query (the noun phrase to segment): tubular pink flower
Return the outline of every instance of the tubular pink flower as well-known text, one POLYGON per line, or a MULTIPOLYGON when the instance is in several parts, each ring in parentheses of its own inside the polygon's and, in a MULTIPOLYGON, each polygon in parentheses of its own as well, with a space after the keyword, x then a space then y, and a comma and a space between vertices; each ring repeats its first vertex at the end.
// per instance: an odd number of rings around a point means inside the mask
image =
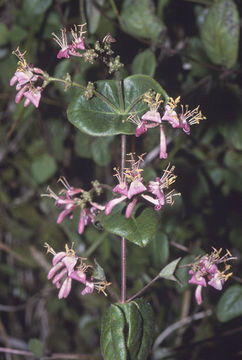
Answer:
POLYGON ((30 101, 35 107, 38 108, 39 106, 39 104, 41 97, 42 88, 41 87, 33 88, 35 87, 30 87, 28 91, 24 92, 24 94, 23 94, 29 101, 29 102, 26 102, 25 103, 25 107, 29 105, 29 103, 30 101))
POLYGON ((118 198, 115 198, 109 201, 106 205, 105 210, 105 214, 108 215, 109 215, 115 206, 120 203, 126 199, 127 199, 127 196, 124 195, 118 198))
POLYGON ((137 202, 137 198, 134 198, 128 205, 126 208, 125 217, 128 218, 132 215, 133 210, 137 202))
POLYGON ((166 139, 164 131, 162 125, 160 125, 160 156, 161 160, 162 158, 166 159, 168 155, 167 156, 166 147, 166 139))
POLYGON ((66 278, 67 273, 67 269, 65 268, 63 269, 56 275, 54 277, 52 281, 52 282, 54 285, 58 283, 60 283, 60 282, 64 277, 66 278))
POLYGON ((172 105, 166 105, 164 115, 163 115, 161 120, 163 121, 167 121, 171 124, 173 128, 177 128, 180 127, 180 124, 177 113, 173 109, 171 106, 172 105))
POLYGON ((67 215, 71 215, 73 211, 76 207, 77 206, 72 206, 72 207, 66 210, 66 209, 62 211, 59 215, 57 219, 57 224, 60 224, 64 219, 67 215))
POLYGON ((72 272, 71 271, 70 277, 74 280, 78 281, 84 284, 86 284, 86 275, 83 271, 77 270, 72 272))
POLYGON ((222 277, 220 273, 219 274, 219 270, 216 274, 214 274, 208 282, 208 284, 218 290, 222 290, 223 285, 225 281, 224 277, 222 277))
POLYGON ((61 261, 66 255, 66 252, 59 252, 55 254, 52 260, 52 264, 55 265, 61 261))
POLYGON ((71 290, 72 280, 70 277, 67 277, 63 283, 60 289, 58 296, 59 299, 66 298, 69 294, 71 290))
POLYGON ((142 121, 142 123, 141 124, 137 126, 135 134, 136 137, 139 137, 140 136, 148 130, 146 125, 146 121, 142 121))
POLYGON ((88 294, 93 293, 94 289, 94 283, 92 282, 86 281, 86 287, 85 287, 83 291, 82 289, 81 295, 85 295, 88 294))
POLYGON ((202 302, 202 285, 198 285, 195 292, 195 297, 198 305, 200 305, 202 302))
POLYGON ((85 37, 82 35, 87 31, 83 31, 83 27, 87 24, 83 24, 81 25, 77 25, 79 26, 74 25, 74 29, 71 29, 71 31, 73 38, 74 39, 72 44, 73 48, 74 49, 85 50, 85 45, 84 41, 85 37), (78 31, 78 26, 81 29, 79 30, 78 31))
POLYGON ((64 264, 62 263, 58 263, 54 265, 50 270, 47 276, 48 280, 52 279, 52 278, 56 273, 58 271, 63 267, 64 267, 64 264))

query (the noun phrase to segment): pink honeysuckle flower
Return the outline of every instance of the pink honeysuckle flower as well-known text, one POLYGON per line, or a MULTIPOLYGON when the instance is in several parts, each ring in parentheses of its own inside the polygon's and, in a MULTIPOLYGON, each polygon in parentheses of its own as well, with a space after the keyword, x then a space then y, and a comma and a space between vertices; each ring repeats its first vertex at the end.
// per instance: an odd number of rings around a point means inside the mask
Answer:
POLYGON ((199 259, 193 264, 191 266, 193 267, 189 270, 189 274, 193 276, 191 278, 188 282, 192 284, 196 284, 197 286, 195 293, 195 298, 199 306, 202 302, 202 287, 206 287, 207 284, 213 287, 218 290, 222 290, 223 285, 226 280, 233 274, 231 273, 225 273, 230 269, 230 265, 227 265, 227 261, 234 259, 236 259, 230 255, 232 254, 227 250, 224 256, 220 258, 220 254, 223 249, 217 250, 213 247, 213 252, 209 255, 207 254, 199 259), (221 263, 224 263, 224 271, 219 271, 218 266, 216 266, 221 263))
POLYGON ((174 193, 174 189, 167 194, 164 193, 164 190, 169 188, 169 186, 173 184, 175 182, 176 178, 176 177, 173 173, 173 172, 175 168, 173 165, 170 169, 170 164, 168 164, 168 165, 164 171, 162 178, 156 177, 155 181, 149 181, 149 185, 148 189, 152 194, 156 196, 156 198, 153 197, 149 195, 141 195, 144 199, 150 202, 154 205, 154 208, 156 211, 160 211, 162 207, 166 203, 173 205, 174 202, 173 197, 175 196, 179 196, 182 194, 178 193, 174 193))
POLYGON ((74 39, 72 44, 73 48, 74 49, 85 50, 85 45, 84 41, 85 37, 82 35, 87 32, 82 30, 84 29, 83 28, 86 24, 86 23, 81 25, 77 25, 79 26, 74 25, 74 31, 72 28, 71 31, 73 38, 74 39), (79 27, 80 29, 77 28, 79 27))
POLYGON ((40 69, 35 67, 32 64, 28 64, 25 59, 24 56, 26 52, 21 53, 18 47, 13 53, 19 58, 18 66, 16 71, 14 75, 10 81, 10 86, 16 85, 17 94, 15 100, 16 103, 19 103, 24 95, 25 99, 24 105, 25 107, 32 103, 37 109, 41 98, 41 95, 43 88, 42 86, 35 87, 34 84, 37 80, 42 80, 44 83, 44 71, 40 69))
MULTIPOLYGON (((143 169, 138 168, 142 160, 142 156, 138 156, 138 160, 136 162, 132 153, 128 155, 132 158, 127 161, 131 163, 129 168, 125 168, 122 174, 120 174, 118 169, 115 168, 116 173, 115 175, 119 181, 119 185, 115 186, 113 190, 115 192, 117 192, 123 196, 118 197, 111 200, 106 204, 105 213, 107 215, 109 215, 115 206, 125 200, 131 200, 135 196, 142 193, 147 190, 147 189, 143 183, 143 179, 142 174, 143 169)), ((137 199, 133 199, 130 204, 126 210, 126 218, 129 218, 132 214, 132 212, 137 201, 137 199)))
POLYGON ((94 283, 92 282, 86 281, 86 287, 82 290, 81 295, 85 295, 88 294, 93 293, 94 289, 94 283))
POLYGON ((58 37, 54 32, 53 34, 52 32, 53 38, 56 42, 61 48, 58 53, 57 56, 58 59, 65 58, 70 58, 70 56, 69 52, 71 48, 71 45, 68 45, 67 40, 66 29, 64 28, 62 29, 61 30, 61 37, 58 37))
MULTIPOLYGON (((59 214, 57 219, 57 223, 60 224, 67 216, 72 220, 74 215, 73 215, 77 208, 81 209, 80 210, 80 216, 78 228, 78 233, 81 234, 83 233, 86 226, 90 223, 94 223, 96 214, 100 211, 105 209, 105 206, 104 206, 92 201, 92 197, 91 192, 95 191, 95 188, 94 188, 88 192, 80 188, 75 188, 69 185, 67 181, 63 176, 57 181, 60 181, 64 187, 60 192, 61 195, 58 195, 53 192, 50 187, 47 187, 48 194, 42 194, 42 196, 46 196, 55 199, 55 206, 59 208, 64 208, 59 214)), ((97 187, 98 191, 100 194, 100 189, 97 187)))
POLYGON ((23 94, 26 98, 24 105, 25 107, 29 105, 31 103, 37 108, 39 107, 39 103, 41 98, 42 89, 43 91, 42 87, 38 87, 36 88, 32 86, 30 86, 28 90, 23 93, 25 94, 23 94))
POLYGON ((205 119, 205 117, 203 116, 201 111, 199 111, 199 106, 196 108, 192 110, 188 110, 188 105, 185 106, 181 105, 182 111, 181 113, 177 114, 178 113, 174 110, 177 106, 180 101, 180 96, 175 99, 171 98, 170 97, 168 104, 166 105, 164 114, 162 118, 162 121, 167 121, 171 124, 173 128, 182 128, 185 133, 189 135, 190 133, 190 125, 197 124, 199 124, 201 120, 205 119))
POLYGON ((92 277, 88 281, 86 273, 88 269, 93 266, 88 265, 84 262, 85 258, 83 258, 76 256, 75 251, 71 248, 66 245, 64 251, 57 253, 45 242, 45 246, 47 249, 47 253, 49 252, 54 256, 52 262, 53 265, 49 272, 47 277, 56 287, 59 291, 58 296, 59 299, 66 298, 70 293, 72 285, 72 281, 77 281, 85 285, 85 288, 82 290, 81 295, 85 295, 91 293, 96 289, 103 292, 106 297, 105 289, 111 284, 106 281, 94 282, 92 277))
POLYGON ((158 109, 163 100, 159 100, 161 95, 158 93, 156 93, 155 98, 155 99, 148 93, 147 92, 144 96, 144 100, 143 101, 147 103, 150 109, 149 111, 145 113, 142 117, 142 120, 149 121, 161 124, 161 117, 159 111, 158 113, 158 109))

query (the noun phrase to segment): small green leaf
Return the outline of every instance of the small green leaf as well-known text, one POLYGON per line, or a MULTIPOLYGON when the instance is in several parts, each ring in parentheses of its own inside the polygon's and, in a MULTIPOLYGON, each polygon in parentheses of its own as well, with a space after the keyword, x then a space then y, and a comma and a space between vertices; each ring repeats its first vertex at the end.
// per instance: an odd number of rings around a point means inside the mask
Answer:
POLYGON ((43 154, 37 158, 32 162, 31 167, 31 171, 33 176, 37 183, 41 184, 42 183, 43 183, 54 175, 57 169, 57 166, 55 161, 50 155, 46 154, 43 154))
POLYGON ((121 213, 124 208, 125 204, 120 204, 115 207, 112 211, 110 215, 106 215, 103 213, 100 214, 95 218, 100 221, 104 229, 119 236, 124 237, 133 243, 141 247, 145 247, 151 240, 155 233, 158 227, 158 217, 154 210, 150 208, 145 208, 137 217, 133 215, 127 219, 124 217, 126 216, 121 213))
POLYGON ((92 277, 101 281, 105 281, 106 279, 105 273, 103 269, 99 264, 95 258, 94 260, 95 266, 92 273, 92 277))
POLYGON ((151 50, 148 49, 140 53, 135 57, 131 66, 132 75, 133 74, 143 74, 148 75, 153 77, 155 72, 156 66, 156 58, 154 54, 151 50))
POLYGON ((217 65, 222 65, 230 68, 235 65, 238 56, 239 42, 239 16, 237 8, 233 1, 234 0, 219 0, 214 2, 201 28, 201 35, 205 50, 208 56, 213 63, 217 65))
POLYGON ((116 135, 121 133, 128 134, 133 134, 135 131, 135 125, 128 122, 124 122, 130 114, 135 109, 140 117, 148 109, 145 103, 139 101, 140 97, 141 96, 150 89, 153 89, 161 94, 165 105, 169 98, 167 94, 161 86, 157 82, 147 75, 134 75, 127 78, 123 81, 123 86, 125 109, 121 109, 119 103, 118 89, 116 81, 112 80, 102 81, 97 81, 95 84, 95 90, 104 97, 102 98, 94 96, 92 99, 87 100, 81 95, 77 96, 70 104, 67 111, 68 119, 71 123, 84 133, 94 136, 107 136, 116 135), (105 97, 108 102, 105 102, 105 97))
POLYGON ((105 360, 127 360, 127 353, 124 333, 125 327, 125 317, 123 312, 118 306, 114 304, 109 307, 104 313, 102 317, 101 326, 101 335, 100 339, 101 347, 101 351, 105 360))
POLYGON ((179 258, 173 261, 164 267, 159 274, 159 276, 166 279, 171 280, 178 282, 180 281, 176 278, 174 274, 179 263, 181 259, 181 257, 179 257, 179 258))
MULTIPOLYGON (((86 4, 86 10, 88 21, 87 20, 89 32, 91 34, 95 33, 98 27, 101 15, 101 13, 97 7, 90 1, 87 1, 86 4)), ((102 6, 104 2, 104 0, 96 0, 96 4, 97 4, 100 6, 102 6)))
POLYGON ((39 358, 39 357, 43 356, 43 344, 37 339, 34 338, 30 339, 30 340, 28 344, 28 349, 34 353, 34 356, 39 358))
POLYGON ((154 12, 156 12, 154 4, 152 0, 124 0, 123 3, 120 20, 121 26, 125 32, 127 32, 133 35, 147 39, 151 39, 154 41, 158 42, 164 29, 164 25, 154 12))
POLYGON ((169 243, 168 238, 166 234, 159 231, 160 232, 157 232, 152 240, 149 245, 149 249, 152 261, 152 262, 156 268, 161 266, 167 263, 169 256, 169 243))
POLYGON ((224 322, 226 322, 235 318, 242 315, 242 286, 240 285, 233 285, 226 290, 220 299, 218 304, 217 306, 216 315, 219 321, 224 322))

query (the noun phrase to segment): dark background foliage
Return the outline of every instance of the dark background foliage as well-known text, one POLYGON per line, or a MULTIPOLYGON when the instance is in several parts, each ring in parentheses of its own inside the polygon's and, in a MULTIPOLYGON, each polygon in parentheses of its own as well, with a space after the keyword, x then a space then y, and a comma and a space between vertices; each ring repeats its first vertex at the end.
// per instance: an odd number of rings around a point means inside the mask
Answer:
MULTIPOLYGON (((0 80, 1 84, 0 139, 0 249, 0 300, 0 342, 3 347, 34 351, 36 355, 59 353, 99 354, 99 332, 100 316, 111 300, 97 294, 81 297, 79 286, 75 287, 68 299, 59 301, 55 288, 45 279, 51 260, 45 253, 43 246, 46 241, 57 251, 62 250, 65 243, 74 242, 77 253, 97 258, 118 293, 120 284, 119 238, 90 226, 81 237, 77 232, 78 217, 70 221, 66 220, 60 225, 55 224, 58 212, 51 200, 39 197, 49 185, 58 191, 56 180, 64 174, 72 185, 90 189, 90 180, 97 179, 102 183, 114 185, 113 169, 120 161, 120 137, 98 138, 81 133, 68 122, 66 108, 77 92, 76 88, 65 91, 61 85, 50 85, 44 92, 38 109, 14 104, 15 90, 9 87, 9 81, 16 69, 16 58, 11 53, 17 46, 26 51, 27 60, 51 74, 61 77, 69 72, 77 82, 85 84, 89 81, 112 78, 102 63, 86 64, 78 59, 56 60, 57 48, 51 37, 52 32, 58 33, 60 27, 87 22, 88 33, 87 42, 90 46, 109 32, 118 41, 113 45, 125 66, 121 72, 123 77, 136 73, 154 76, 172 98, 181 95, 183 103, 193 108, 200 104, 206 119, 198 126, 193 126, 190 137, 181 132, 167 129, 169 158, 160 162, 157 156, 148 163, 145 175, 148 180, 159 174, 169 162, 175 164, 178 177, 175 188, 183 194, 173 207, 161 210, 159 232, 147 248, 140 248, 133 244, 128 243, 128 291, 130 295, 139 290, 169 262, 180 256, 185 257, 184 263, 189 263, 200 251, 211 252, 211 246, 227 248, 239 259, 233 262, 234 276, 224 285, 225 291, 236 285, 238 290, 234 302, 229 309, 227 303, 217 306, 223 293, 205 288, 203 309, 212 309, 212 315, 204 318, 174 332, 150 355, 150 359, 209 359, 230 357, 238 359, 242 356, 241 337, 242 291, 240 285, 242 238, 242 156, 241 49, 238 54, 233 25, 238 15, 241 19, 241 1, 217 0, 236 12, 222 21, 219 29, 219 19, 205 20, 210 8, 214 6, 216 0, 169 0, 115 1, 120 19, 112 1, 25 0, 5 1, 0 2, 0 80)), ((174 322, 200 311, 194 300, 194 286, 187 285, 187 270, 178 270, 178 275, 184 287, 168 281, 159 280, 146 297, 151 303, 156 315, 155 337, 174 322)), ((156 153, 159 136, 155 129, 138 139, 128 135, 128 151, 156 153)), ((21 359, 21 355, 2 355, 4 359, 21 359)))

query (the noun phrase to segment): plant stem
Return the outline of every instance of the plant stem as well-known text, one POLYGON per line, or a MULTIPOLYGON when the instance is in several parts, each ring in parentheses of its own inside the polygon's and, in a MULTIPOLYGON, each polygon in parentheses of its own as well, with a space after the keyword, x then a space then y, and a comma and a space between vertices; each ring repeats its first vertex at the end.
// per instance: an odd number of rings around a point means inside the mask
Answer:
MULTIPOLYGON (((95 90, 93 90, 93 94, 97 97, 99 98, 110 107, 117 113, 121 112, 120 111, 120 110, 116 108, 116 106, 111 103, 107 98, 100 93, 95 90)), ((78 87, 84 91, 87 89, 86 86, 71 81, 70 84, 72 86, 78 87)), ((66 84, 67 82, 66 80, 52 77, 49 77, 49 82, 53 81, 60 82, 66 84)))
MULTIPOLYGON (((121 239, 121 302, 124 303, 126 299, 126 240, 123 236, 121 239)), ((124 179, 125 157, 126 155, 126 135, 121 135, 121 166, 122 182, 124 179)))
POLYGON ((120 107, 124 112, 124 99, 123 95, 122 86, 120 78, 120 74, 119 71, 116 71, 115 74, 116 79, 118 88, 118 92, 119 102, 120 107))
POLYGON ((144 286, 144 288, 139 291, 134 295, 127 300, 127 302, 129 302, 137 297, 147 290, 152 284, 160 278, 160 277, 159 273, 156 277, 151 280, 148 284, 144 286))
POLYGON ((114 0, 109 0, 110 3, 112 7, 114 13, 117 18, 119 19, 119 13, 116 5, 114 0))

